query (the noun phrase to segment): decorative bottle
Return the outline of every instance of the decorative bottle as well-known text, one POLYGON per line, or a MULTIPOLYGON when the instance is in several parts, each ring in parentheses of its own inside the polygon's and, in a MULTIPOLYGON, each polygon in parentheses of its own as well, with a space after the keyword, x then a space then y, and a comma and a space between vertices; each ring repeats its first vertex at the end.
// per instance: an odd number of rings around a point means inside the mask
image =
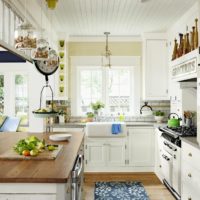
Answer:
POLYGON ((195 22, 195 28, 194 41, 194 47, 195 49, 198 48, 198 20, 196 17, 195 22))
POLYGON ((195 49, 194 42, 195 28, 195 26, 192 27, 192 32, 190 32, 190 40, 191 50, 194 50, 195 49))
POLYGON ((181 57, 183 54, 183 34, 181 33, 179 33, 180 41, 178 51, 178 57, 181 57))
POLYGON ((188 53, 192 50, 191 49, 189 38, 189 33, 187 33, 186 36, 186 53, 188 53))
POLYGON ((174 47, 172 56, 172 60, 175 60, 177 58, 177 54, 178 46, 177 39, 175 37, 174 43, 174 47))
POLYGON ((186 34, 182 37, 184 37, 183 40, 183 54, 184 56, 187 52, 187 35, 186 34))

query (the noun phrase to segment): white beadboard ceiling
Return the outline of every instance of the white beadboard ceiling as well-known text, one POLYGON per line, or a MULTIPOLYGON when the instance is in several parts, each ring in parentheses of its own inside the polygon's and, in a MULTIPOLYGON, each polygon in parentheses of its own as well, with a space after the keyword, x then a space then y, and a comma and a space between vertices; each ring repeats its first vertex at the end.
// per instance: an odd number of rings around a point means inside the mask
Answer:
MULTIPOLYGON (((56 31, 59 32, 68 34, 70 36, 101 36, 106 31, 110 31, 112 36, 129 36, 140 35, 144 32, 150 32, 165 31, 177 20, 190 8, 199 0, 58 0, 57 8, 53 11, 53 16, 56 16, 53 20, 53 26, 56 31)), ((37 0, 39 4, 41 0, 37 0)))

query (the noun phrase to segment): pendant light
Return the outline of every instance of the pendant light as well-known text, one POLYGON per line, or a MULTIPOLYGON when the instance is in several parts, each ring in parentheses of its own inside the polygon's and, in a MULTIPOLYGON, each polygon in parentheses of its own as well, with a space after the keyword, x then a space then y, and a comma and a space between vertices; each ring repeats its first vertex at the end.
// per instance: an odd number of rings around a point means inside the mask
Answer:
POLYGON ((111 54, 112 56, 111 52, 108 47, 108 34, 109 36, 110 32, 104 32, 104 34, 106 37, 106 42, 105 51, 102 55, 102 66, 105 67, 109 67, 110 69, 111 65, 111 54))
POLYGON ((37 34, 35 30, 31 24, 27 22, 27 0, 25 0, 25 15, 24 13, 25 18, 23 23, 19 25, 15 31, 15 48, 21 50, 30 50, 36 48, 36 40, 37 34))

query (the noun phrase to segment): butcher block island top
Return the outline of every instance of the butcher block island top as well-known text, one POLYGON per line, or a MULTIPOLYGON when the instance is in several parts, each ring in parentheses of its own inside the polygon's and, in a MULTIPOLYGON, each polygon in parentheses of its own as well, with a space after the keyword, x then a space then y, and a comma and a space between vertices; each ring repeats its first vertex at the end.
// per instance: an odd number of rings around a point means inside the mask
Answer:
POLYGON ((77 133, 69 133, 73 135, 72 136, 69 141, 56 142, 49 140, 49 135, 57 133, 23 133, 17 132, 19 133, 0 133, 0 154, 4 154, 5 152, 10 150, 20 139, 23 139, 31 135, 34 135, 40 139, 45 139, 47 144, 55 144, 64 145, 61 151, 58 155, 55 160, 0 160, 0 183, 66 183, 73 167, 77 154, 83 141, 84 135, 85 134, 81 132, 77 133))

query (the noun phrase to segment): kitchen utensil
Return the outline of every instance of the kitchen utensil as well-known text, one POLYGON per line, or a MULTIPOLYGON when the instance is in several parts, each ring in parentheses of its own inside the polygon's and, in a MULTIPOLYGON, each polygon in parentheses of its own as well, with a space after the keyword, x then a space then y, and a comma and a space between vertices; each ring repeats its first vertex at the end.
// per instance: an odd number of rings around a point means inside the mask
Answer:
POLYGON ((180 125, 181 118, 179 118, 179 116, 175 113, 170 113, 168 117, 168 127, 173 128, 181 126, 180 125), (176 115, 177 118, 175 118, 176 115), (172 119, 171 117, 172 115, 172 119))

